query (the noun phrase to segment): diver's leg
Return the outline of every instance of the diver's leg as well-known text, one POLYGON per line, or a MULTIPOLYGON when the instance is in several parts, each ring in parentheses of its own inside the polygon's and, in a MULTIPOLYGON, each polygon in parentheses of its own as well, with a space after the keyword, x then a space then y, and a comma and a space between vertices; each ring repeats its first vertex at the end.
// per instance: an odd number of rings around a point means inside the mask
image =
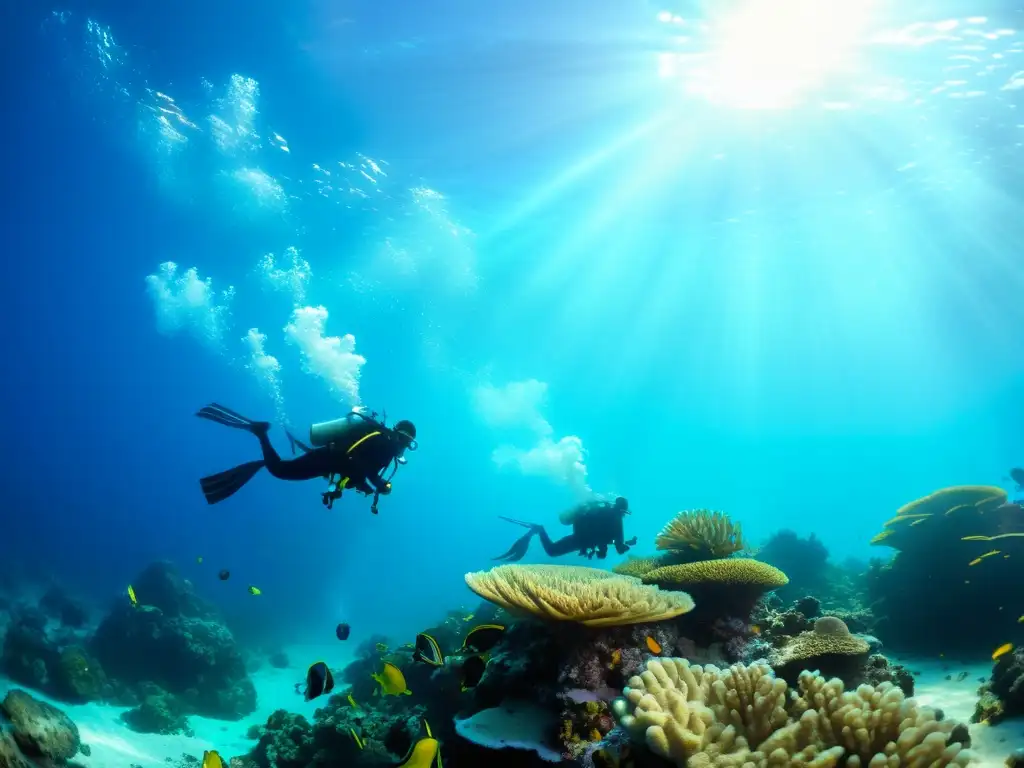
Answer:
POLYGON ((310 453, 313 449, 297 439, 286 429, 286 434, 289 440, 291 451, 294 456, 296 452, 296 448, 300 449, 304 453, 310 453))
POLYGON ((264 461, 251 461, 229 470, 200 479, 200 485, 208 504, 214 504, 224 500, 234 494, 252 478, 264 465, 264 461))
POLYGON ((537 531, 546 554, 551 557, 558 557, 580 549, 580 543, 575 535, 571 534, 562 538, 557 541, 552 541, 542 526, 537 526, 537 531))
POLYGON ((535 534, 535 530, 531 530, 516 541, 506 553, 491 559, 496 560, 503 560, 507 562, 516 562, 522 559, 527 552, 532 538, 535 534))

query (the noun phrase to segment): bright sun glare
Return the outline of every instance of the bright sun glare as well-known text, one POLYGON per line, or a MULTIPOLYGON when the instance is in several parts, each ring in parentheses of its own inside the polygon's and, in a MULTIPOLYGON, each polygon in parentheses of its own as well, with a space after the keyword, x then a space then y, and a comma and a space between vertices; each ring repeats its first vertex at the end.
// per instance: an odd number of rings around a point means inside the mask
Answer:
MULTIPOLYGON (((663 76, 683 75, 687 91, 698 94, 714 103, 741 109, 777 109, 795 106, 812 90, 825 84, 829 77, 855 70, 859 46, 878 0, 742 0, 706 22, 706 38, 709 47, 697 66, 688 68, 684 75, 663 60, 661 69, 663 76)), ((661 13, 658 20, 668 24, 688 26, 690 22, 670 13, 661 13)))

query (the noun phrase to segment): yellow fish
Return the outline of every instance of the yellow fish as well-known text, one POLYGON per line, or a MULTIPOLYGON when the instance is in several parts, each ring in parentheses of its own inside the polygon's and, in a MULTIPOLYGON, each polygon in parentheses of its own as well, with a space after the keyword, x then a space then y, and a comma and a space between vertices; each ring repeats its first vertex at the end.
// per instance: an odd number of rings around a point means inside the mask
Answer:
POLYGON ((347 700, 351 707, 354 708, 358 708, 358 706, 356 702, 351 694, 347 694, 347 700))
POLYGON ((261 590, 254 586, 250 585, 248 588, 249 594, 258 596, 262 594, 261 590))
POLYGON ((645 641, 648 649, 654 654, 661 654, 662 648, 658 642, 651 637, 647 636, 645 641))
POLYGON ((1014 647, 1012 643, 1005 643, 997 648, 992 654, 992 659, 993 661, 997 660, 1004 655, 1013 651, 1014 647))
POLYGON ((404 759, 400 762, 396 768, 432 768, 436 757, 437 768, 443 768, 439 747, 439 742, 433 738, 428 722, 423 720, 427 736, 414 744, 404 759))
POLYGON ((360 737, 357 733, 354 728, 350 728, 350 732, 355 743, 357 747, 361 750, 364 748, 365 743, 360 737))
POLYGON ((216 750, 209 750, 204 752, 201 768, 225 768, 225 764, 219 754, 216 750))
POLYGON ((621 650, 615 649, 612 653, 611 657, 611 661, 608 665, 608 668, 613 670, 618 667, 621 662, 621 650))
POLYGON ((1018 618, 1017 623, 1024 623, 1024 615, 1023 615, 1018 618))
POLYGON ((133 608, 137 607, 138 605, 136 594, 132 585, 128 585, 127 590, 127 594, 131 604, 133 608))
POLYGON ((373 695, 411 695, 411 691, 407 687, 406 681, 402 672, 398 667, 389 662, 385 662, 382 671, 378 674, 371 674, 372 679, 378 683, 380 687, 379 691, 375 690, 373 695))
POLYGON ((470 614, 462 618, 463 623, 464 622, 468 622, 470 621, 474 618, 474 614, 470 614))

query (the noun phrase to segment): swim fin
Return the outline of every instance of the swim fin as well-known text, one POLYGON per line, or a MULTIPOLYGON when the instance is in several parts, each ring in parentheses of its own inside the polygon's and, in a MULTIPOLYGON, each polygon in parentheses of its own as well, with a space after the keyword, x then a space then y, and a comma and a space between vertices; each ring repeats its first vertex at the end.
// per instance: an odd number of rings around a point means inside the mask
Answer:
POLYGON ((208 503, 212 505, 226 499, 235 493, 249 481, 266 464, 262 459, 242 464, 232 469, 217 474, 202 478, 200 482, 201 488, 208 503))
POLYGON ((507 562, 516 562, 522 559, 526 554, 533 536, 536 534, 537 530, 531 530, 515 542, 507 552, 500 556, 493 558, 493 560, 503 560, 507 562))
POLYGON ((246 430, 255 434, 266 433, 269 429, 271 423, 253 421, 228 408, 215 403, 211 403, 197 411, 196 416, 227 426, 246 430))

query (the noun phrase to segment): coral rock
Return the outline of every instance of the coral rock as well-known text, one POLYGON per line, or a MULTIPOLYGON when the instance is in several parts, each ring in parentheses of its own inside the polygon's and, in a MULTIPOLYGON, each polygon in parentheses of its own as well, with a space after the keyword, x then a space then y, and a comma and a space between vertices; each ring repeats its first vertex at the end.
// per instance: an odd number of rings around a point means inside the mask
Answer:
POLYGON ((24 691, 16 689, 9 692, 0 704, 0 709, 10 721, 14 740, 26 756, 59 762, 69 760, 79 751, 80 739, 77 726, 59 709, 36 699, 24 691))

